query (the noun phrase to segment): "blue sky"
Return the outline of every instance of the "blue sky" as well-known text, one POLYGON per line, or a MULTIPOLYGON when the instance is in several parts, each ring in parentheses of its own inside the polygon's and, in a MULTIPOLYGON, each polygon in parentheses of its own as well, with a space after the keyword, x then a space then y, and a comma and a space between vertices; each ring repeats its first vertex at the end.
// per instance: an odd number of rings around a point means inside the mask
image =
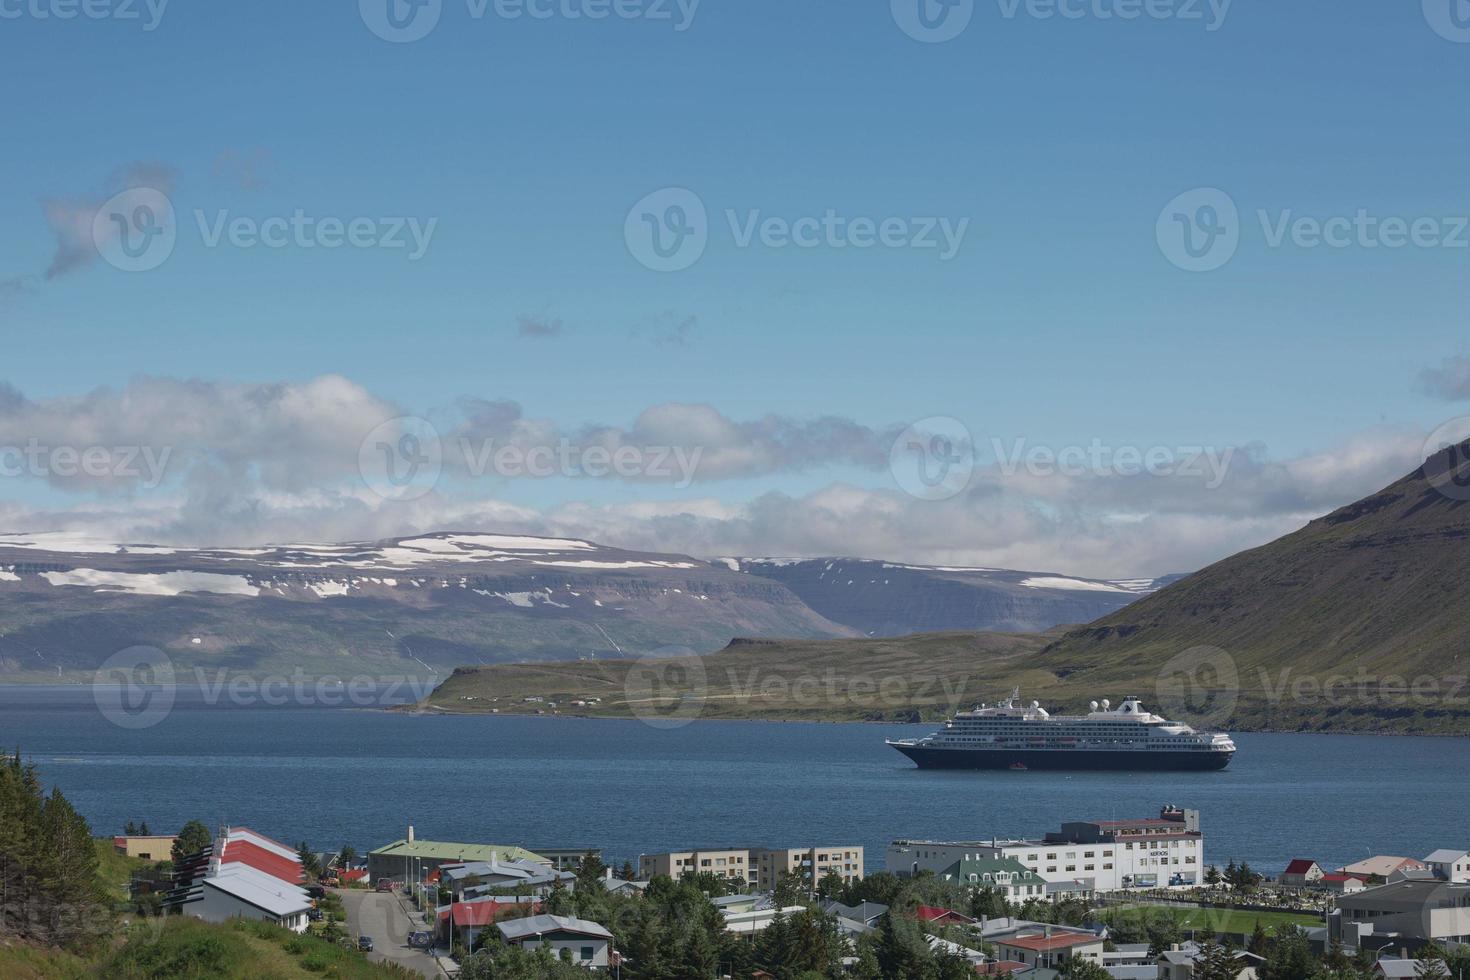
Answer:
MULTIPOLYGON (((1163 17, 1103 18, 1130 0, 1065 4, 1077 17, 1035 16, 1049 6, 976 0, 968 28, 943 44, 908 37, 888 3, 701 1, 683 31, 677 3, 627 3, 671 17, 569 19, 597 0, 557 0, 546 19, 474 16, 464 0, 444 0, 438 24, 423 40, 393 44, 374 35, 357 3, 167 4, 159 19, 56 19, 59 0, 0 3, 0 67, 9 103, 0 185, 0 308, 10 359, 2 377, 27 400, 6 437, 15 442, 75 410, 75 400, 102 386, 122 397, 142 376, 230 386, 304 385, 337 374, 381 404, 455 427, 465 398, 517 402, 525 415, 573 433, 589 426, 635 430, 640 413, 663 404, 708 406, 726 420, 845 418, 881 437, 927 416, 960 419, 984 450, 992 437, 1036 444, 1249 447, 1265 484, 1185 504, 1151 486, 1126 505, 1104 473, 1055 491, 1007 484, 1008 511, 974 486, 902 523, 868 540, 841 505, 826 505, 856 550, 914 559, 1070 563, 1095 574, 1165 572, 1255 543, 1394 477, 1432 428, 1461 413, 1454 384, 1427 391, 1421 373, 1467 354, 1463 308, 1470 247, 1272 247, 1257 215, 1431 218, 1444 238, 1470 209, 1464 175, 1470 46, 1418 4, 1230 3, 1154 0, 1163 17), (62 238, 47 202, 86 211, 144 174, 159 174, 178 217, 178 245, 161 267, 131 274, 90 259, 48 280, 62 238), (313 218, 436 221, 417 262, 405 250, 207 247, 195 213, 260 221, 299 210, 313 218), (959 250, 740 247, 724 212, 794 220, 831 211, 845 218, 968 221, 959 250), (688 188, 709 211, 708 248, 687 270, 652 272, 628 248, 623 229, 634 202, 665 188, 688 188), (1220 188, 1239 209, 1239 248, 1223 268, 1191 273, 1172 264, 1155 231, 1166 202, 1196 188, 1220 188), (1118 547, 1116 518, 1158 522, 1151 546, 1118 547), (550 325, 553 336, 522 336, 521 321, 550 325), (1217 523, 1186 532, 1164 518, 1217 523), (987 529, 963 541, 967 518, 987 529)), ((322 521, 323 531, 378 533, 451 519, 503 524, 510 512, 474 509, 490 499, 514 508, 520 524, 682 550, 834 551, 845 539, 758 530, 753 504, 766 495, 813 506, 832 488, 854 488, 882 514, 895 475, 848 453, 819 452, 675 487, 655 481, 563 479, 446 483, 443 511, 378 509, 361 523, 322 521), (700 530, 654 529, 637 508, 657 504, 664 526, 688 508, 700 530)), ((192 494, 186 468, 160 489, 82 487, 47 479, 5 481, 9 525, 58 525, 101 508, 130 531, 192 494)), ((297 527, 220 521, 203 526, 163 522, 158 533, 260 537, 297 527)), ((299 495, 309 487, 264 480, 258 491, 299 495)), ((255 482, 270 459, 250 459, 240 479, 255 482)), ((311 492, 342 490, 327 476, 311 492)))

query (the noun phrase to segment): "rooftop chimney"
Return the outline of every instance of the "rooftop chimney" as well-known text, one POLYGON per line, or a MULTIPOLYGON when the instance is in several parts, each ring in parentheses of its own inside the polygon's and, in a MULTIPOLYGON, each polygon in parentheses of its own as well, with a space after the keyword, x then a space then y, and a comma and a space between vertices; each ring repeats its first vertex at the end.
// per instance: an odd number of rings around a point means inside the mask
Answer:
POLYGON ((407 842, 410 844, 414 843, 415 837, 414 829, 413 825, 409 825, 407 832, 407 842))

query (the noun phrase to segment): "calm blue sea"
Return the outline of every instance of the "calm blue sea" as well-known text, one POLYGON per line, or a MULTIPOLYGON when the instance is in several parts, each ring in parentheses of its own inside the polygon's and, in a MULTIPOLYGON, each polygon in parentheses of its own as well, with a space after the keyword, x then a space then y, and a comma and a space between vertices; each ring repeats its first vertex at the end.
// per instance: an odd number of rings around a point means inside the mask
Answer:
POLYGON ((549 718, 415 716, 384 711, 320 708, 227 708, 179 705, 156 727, 128 732, 99 715, 86 689, 0 689, 0 747, 19 748, 74 802, 99 834, 119 832, 130 818, 167 831, 188 819, 243 824, 292 843, 305 839, 322 851, 350 843, 362 851, 403 836, 411 823, 421 838, 545 846, 600 846, 615 859, 691 845, 862 844, 871 870, 881 866, 887 842, 897 837, 965 838, 1040 834, 1067 820, 1148 815, 1164 802, 1202 809, 1208 860, 1222 864, 1232 857, 1271 872, 1296 855, 1336 865, 1377 852, 1421 856, 1438 847, 1470 847, 1470 739, 1313 735, 1240 735, 1238 759, 1223 773, 1167 774, 999 772, 975 773, 922 772, 882 743, 887 736, 922 734, 933 726, 697 722, 670 732, 636 722, 549 718))

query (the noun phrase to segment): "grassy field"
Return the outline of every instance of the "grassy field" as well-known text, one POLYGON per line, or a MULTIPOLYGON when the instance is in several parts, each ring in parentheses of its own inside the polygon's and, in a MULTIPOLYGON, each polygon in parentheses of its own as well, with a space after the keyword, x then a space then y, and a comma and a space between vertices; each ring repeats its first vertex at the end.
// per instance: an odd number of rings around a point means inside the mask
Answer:
POLYGON ((418 710, 509 714, 552 713, 615 717, 846 721, 929 721, 944 718, 952 709, 1004 697, 1014 686, 1054 711, 1085 711, 1089 700, 1136 695, 1168 717, 1236 731, 1361 731, 1404 734, 1470 734, 1470 711, 1416 711, 1391 702, 1362 702, 1340 708, 1309 700, 1272 698, 1247 684, 1224 705, 1182 698, 1162 683, 1156 667, 1130 659, 1099 661, 1082 653, 1061 657, 1048 646, 1060 633, 1045 634, 947 633, 858 640, 736 640, 719 653, 662 660, 601 659, 593 661, 558 661, 459 668, 418 706, 418 710), (575 706, 571 702, 596 698, 597 705, 575 706))
POLYGON ((670 659, 551 662, 460 668, 419 707, 452 712, 522 714, 555 711, 603 717, 798 719, 802 720, 933 720, 978 700, 995 698, 1011 685, 1021 684, 1029 691, 1055 686, 1055 676, 1028 668, 1026 662, 1050 636, 982 633, 923 635, 892 639, 797 641, 738 640, 719 653, 670 659), (572 707, 572 701, 596 698, 600 704, 572 707))
POLYGON ((135 926, 118 946, 89 958, 55 950, 44 950, 19 944, 0 945, 0 976, 8 980, 90 980, 97 977, 120 980, 306 980, 310 978, 340 978, 344 980, 410 980, 416 976, 396 966, 374 964, 358 953, 309 936, 299 936, 264 923, 240 921, 214 925, 180 916, 135 926))
POLYGON ((1250 935, 1258 922, 1269 932, 1286 926, 1298 926, 1304 928, 1322 926, 1322 916, 1304 913, 1211 908, 1150 905, 1135 905, 1109 909, 1102 917, 1106 921, 1133 915, 1172 917, 1183 931, 1195 930, 1204 933, 1250 935))

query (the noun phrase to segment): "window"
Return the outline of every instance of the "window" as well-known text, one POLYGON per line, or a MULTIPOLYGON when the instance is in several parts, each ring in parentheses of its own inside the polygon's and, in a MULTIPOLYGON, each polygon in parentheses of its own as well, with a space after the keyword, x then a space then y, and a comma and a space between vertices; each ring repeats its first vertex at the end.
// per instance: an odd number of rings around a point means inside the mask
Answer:
POLYGON ((580 959, 586 961, 592 960, 594 955, 594 947, 590 946, 582 946, 580 949, 580 959))

